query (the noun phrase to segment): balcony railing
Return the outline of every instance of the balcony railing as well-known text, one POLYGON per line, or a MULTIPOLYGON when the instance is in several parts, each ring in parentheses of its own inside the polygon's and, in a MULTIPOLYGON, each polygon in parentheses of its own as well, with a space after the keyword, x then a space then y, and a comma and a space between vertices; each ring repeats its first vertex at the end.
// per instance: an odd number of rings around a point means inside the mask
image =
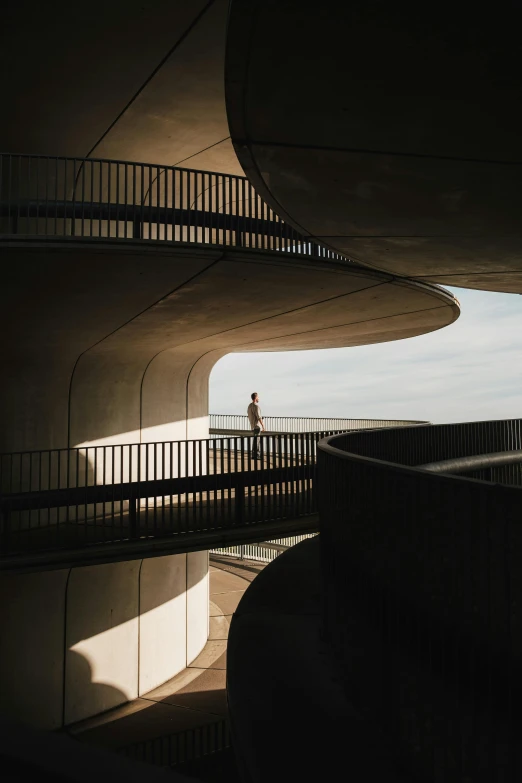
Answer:
MULTIPOLYGON (((263 417, 266 430, 270 433, 295 433, 348 430, 371 429, 389 427, 405 426, 419 424, 426 424, 430 422, 411 420, 351 419, 346 418, 322 417, 272 416, 263 417)), ((215 434, 240 431, 247 432, 251 430, 247 415, 235 414, 210 414, 209 421, 210 431, 215 434)))
POLYGON ((348 259, 311 241, 280 219, 255 191, 245 177, 174 167, 119 161, 27 155, 1 154, 0 159, 0 237, 64 237, 97 240, 106 239, 151 241, 166 244, 180 243, 222 247, 232 246, 267 251, 277 251, 348 263, 348 259))
POLYGON ((384 731, 399 756, 406 779, 483 782, 516 780, 522 765, 522 723, 517 708, 522 692, 521 554, 522 534, 522 419, 347 433, 324 441, 318 445, 318 497, 324 570, 326 625, 331 645, 337 654, 351 700, 384 731), (433 469, 466 469, 466 475, 433 472, 433 469))
MULTIPOLYGON (((225 539, 235 543, 264 540, 285 531, 284 521, 315 515, 316 509, 314 485, 317 443, 324 433, 274 434, 260 438, 244 437, 77 448, 0 454, 0 556, 2 569, 24 557, 26 562, 63 564, 63 552, 81 551, 80 560, 92 554, 94 547, 103 547, 106 559, 130 559, 135 548, 150 544, 172 549, 172 538, 190 540, 192 549, 225 545, 220 537, 223 531, 235 531, 239 534, 225 539)), ((287 532, 305 532, 309 527, 302 524, 299 530, 287 532)))

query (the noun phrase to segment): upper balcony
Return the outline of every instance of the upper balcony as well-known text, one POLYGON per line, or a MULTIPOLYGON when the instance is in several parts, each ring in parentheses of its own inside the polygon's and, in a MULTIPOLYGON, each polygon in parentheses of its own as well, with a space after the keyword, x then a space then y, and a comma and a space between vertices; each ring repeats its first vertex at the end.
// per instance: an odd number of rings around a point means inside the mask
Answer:
POLYGON ((312 242, 281 219, 256 192, 245 177, 176 167, 131 162, 76 158, 5 154, 0 156, 0 235, 6 238, 76 238, 92 240, 110 239, 225 247, 231 246, 266 251, 279 251, 350 264, 349 259, 312 242))

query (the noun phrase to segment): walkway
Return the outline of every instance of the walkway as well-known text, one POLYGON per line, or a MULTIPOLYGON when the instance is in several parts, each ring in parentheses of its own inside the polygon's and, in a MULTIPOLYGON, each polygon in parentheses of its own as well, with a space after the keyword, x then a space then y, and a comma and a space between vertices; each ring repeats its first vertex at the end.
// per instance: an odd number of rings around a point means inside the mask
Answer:
POLYGON ((171 680, 143 696, 129 703, 69 727, 67 731, 81 741, 101 747, 117 750, 138 742, 179 732, 212 723, 227 715, 226 682, 226 658, 227 640, 230 621, 247 587, 264 567, 264 563, 235 560, 225 556, 212 555, 210 561, 210 628, 209 639, 204 649, 191 665, 171 680))
POLYGON ((275 434, 259 440, 259 459, 251 459, 252 437, 152 443, 126 447, 110 446, 88 450, 76 449, 53 452, 37 452, 26 455, 3 455, 0 482, 6 489, 0 496, 0 567, 5 570, 83 565, 145 557, 161 552, 167 554, 256 542, 317 529, 317 512, 314 488, 317 443, 326 432, 275 434))

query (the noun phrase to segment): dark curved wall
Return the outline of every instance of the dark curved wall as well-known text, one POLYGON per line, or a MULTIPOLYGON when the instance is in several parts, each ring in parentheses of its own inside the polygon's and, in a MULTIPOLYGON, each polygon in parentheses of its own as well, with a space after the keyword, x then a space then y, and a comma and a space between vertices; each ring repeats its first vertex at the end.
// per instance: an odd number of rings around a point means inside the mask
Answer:
POLYGON ((519 556, 521 549, 521 486, 508 486, 509 476, 500 483, 432 473, 412 467, 433 460, 521 448, 522 420, 511 420, 417 427, 345 434, 320 444, 318 454, 318 488, 328 636, 344 672, 344 687, 358 707, 380 725, 415 780, 493 782, 518 779, 522 756, 522 726, 516 706, 521 696, 522 627, 518 609, 522 586, 519 556))
POLYGON ((325 2, 313 5, 295 2, 232 0, 227 45, 226 91, 230 130, 240 161, 257 190, 295 226, 359 262, 402 275, 475 288, 522 292, 522 242, 518 218, 522 204, 522 159, 519 140, 522 130, 516 3, 501 1, 495 8, 439 3, 429 8, 408 3, 325 2))

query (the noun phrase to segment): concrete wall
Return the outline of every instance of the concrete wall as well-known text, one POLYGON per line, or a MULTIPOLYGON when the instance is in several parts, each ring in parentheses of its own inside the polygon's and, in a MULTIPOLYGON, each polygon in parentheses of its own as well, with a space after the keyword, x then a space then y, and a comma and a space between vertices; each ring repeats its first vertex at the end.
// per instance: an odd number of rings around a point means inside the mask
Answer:
POLYGON ((502 12, 492 13, 477 7, 472 22, 466 6, 451 6, 451 26, 440 5, 426 26, 422 5, 384 3, 350 2, 299 3, 264 0, 262 14, 250 0, 231 0, 227 31, 225 85, 230 134, 243 169, 256 191, 291 225, 359 263, 394 274, 450 285, 522 294, 522 243, 519 232, 521 192, 519 167, 507 164, 519 160, 519 140, 522 129, 518 53, 515 3, 504 3, 502 12), (345 57, 345 41, 350 41, 350 58, 345 57))
POLYGON ((22 0, 4 21, 0 63, 12 72, 12 78, 3 93, 3 109, 10 122, 0 127, 1 150, 50 155, 84 156, 174 164, 190 159, 188 165, 205 170, 242 173, 229 138, 225 106, 223 77, 228 0, 173 2, 169 0, 113 0, 110 5, 94 0, 88 14, 62 0, 55 0, 52 16, 22 0), (79 79, 77 75, 89 63, 89 79, 79 79), (34 116, 41 116, 43 121, 35 122, 34 116))
POLYGON ((41 729, 54 729, 86 718, 135 698, 173 677, 198 655, 208 639, 208 552, 196 552, 149 559, 21 575, 3 575, 0 580, 0 712, 41 729))
POLYGON ((193 552, 187 554, 187 576, 186 587, 187 617, 191 619, 187 626, 187 632, 186 649, 187 663, 191 663, 197 656, 206 642, 209 634, 209 616, 207 611, 206 615, 198 609, 203 605, 208 605, 209 588, 208 567, 208 555, 204 552, 193 552))
MULTIPOLYGON (((166 334, 165 321, 161 325, 156 317, 157 307, 165 316, 166 298, 175 295, 185 282, 211 265, 221 255, 216 251, 172 257, 171 252, 137 253, 70 254, 54 250, 45 253, 45 262, 29 250, 9 268, 0 300, 9 337, 2 341, 1 350, 5 381, 0 392, 0 406, 3 418, 0 446, 2 452, 56 448, 85 444, 126 443, 157 440, 186 439, 188 414, 200 420, 195 437, 209 437, 204 423, 208 413, 208 372, 205 377, 192 369, 209 349, 183 345, 192 323, 181 312, 185 327, 166 334), (188 413, 188 386, 194 396, 188 413), (203 387, 195 390, 196 376, 203 387)), ((176 318, 176 313, 167 312, 167 319, 176 318)), ((225 353, 216 352, 214 362, 225 353)))
POLYGON ((230 351, 298 350, 366 344, 414 336, 451 323, 459 314, 455 300, 440 290, 345 266, 292 258, 287 254, 201 247, 145 245, 139 242, 43 244, 38 241, 0 247, 7 272, 0 293, 0 313, 5 325, 0 343, 4 383, 0 387, 0 452, 132 443, 206 437, 208 430, 208 377, 214 363, 230 351))

